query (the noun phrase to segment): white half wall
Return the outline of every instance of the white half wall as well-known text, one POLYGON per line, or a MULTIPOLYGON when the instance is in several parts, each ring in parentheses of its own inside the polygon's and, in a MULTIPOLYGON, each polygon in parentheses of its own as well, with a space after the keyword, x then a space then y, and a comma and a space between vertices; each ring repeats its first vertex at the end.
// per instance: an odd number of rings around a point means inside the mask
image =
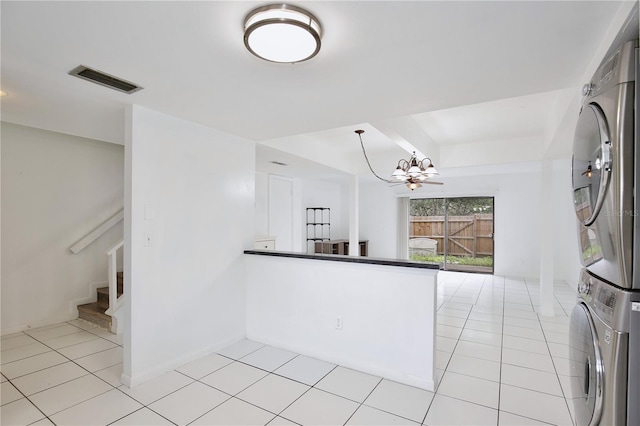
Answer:
POLYGON ((125 179, 125 310, 128 319, 125 326, 123 383, 133 386, 245 337, 245 280, 242 257, 244 249, 252 248, 254 236, 255 143, 216 130, 133 105, 126 112, 125 179), (144 244, 147 235, 151 241, 150 247, 144 244))
POLYGON ((1 280, 2 303, 1 310, 2 334, 69 320, 79 316, 75 305, 97 299, 95 289, 108 281, 106 251, 123 237, 123 224, 118 224, 78 254, 72 254, 68 248, 123 207, 124 146, 2 122, 1 127, 1 201, 2 205, 1 280))
POLYGON ((434 391, 435 315, 437 270, 256 255, 245 255, 247 278, 247 338, 428 390, 434 391))

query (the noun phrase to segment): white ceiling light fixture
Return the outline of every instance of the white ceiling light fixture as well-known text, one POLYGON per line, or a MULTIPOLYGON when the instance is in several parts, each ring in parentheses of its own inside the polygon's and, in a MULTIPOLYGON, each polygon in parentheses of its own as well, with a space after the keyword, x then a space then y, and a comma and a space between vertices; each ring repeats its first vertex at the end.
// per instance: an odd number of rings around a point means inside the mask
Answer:
POLYGON ((401 159, 391 176, 392 180, 385 179, 376 174, 369 162, 364 146, 361 135, 365 130, 354 130, 359 137, 363 153, 368 166, 373 175, 380 180, 389 183, 401 183, 406 184, 407 188, 413 190, 419 188, 424 184, 443 185, 443 183, 429 180, 432 177, 439 174, 429 157, 418 161, 414 150, 409 160, 401 159), (428 159, 428 165, 424 165, 428 159))
POLYGON ((251 53, 267 61, 279 63, 296 63, 311 59, 319 52, 321 45, 321 27, 317 18, 309 12, 301 8, 287 4, 272 4, 255 9, 249 13, 245 19, 244 28, 244 44, 251 53))

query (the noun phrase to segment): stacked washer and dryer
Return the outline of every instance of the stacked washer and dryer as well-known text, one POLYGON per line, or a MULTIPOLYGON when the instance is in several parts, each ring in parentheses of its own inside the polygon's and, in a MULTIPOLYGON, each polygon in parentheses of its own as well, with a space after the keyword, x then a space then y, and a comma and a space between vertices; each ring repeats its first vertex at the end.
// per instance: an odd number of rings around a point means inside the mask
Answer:
POLYGON ((591 82, 583 88, 584 99, 575 134, 572 172, 575 209, 578 217, 582 264, 583 268, 578 286, 578 302, 572 313, 570 323, 570 362, 575 421, 577 425, 640 425, 640 156, 638 116, 638 40, 630 40, 613 47, 596 72, 591 82))

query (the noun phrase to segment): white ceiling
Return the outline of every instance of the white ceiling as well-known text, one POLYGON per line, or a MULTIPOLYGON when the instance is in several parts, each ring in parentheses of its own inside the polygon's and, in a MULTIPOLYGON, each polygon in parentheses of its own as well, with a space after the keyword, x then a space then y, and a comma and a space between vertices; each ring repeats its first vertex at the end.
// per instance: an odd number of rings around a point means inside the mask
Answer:
MULTIPOLYGON (((309 159, 323 164, 315 170, 298 166, 309 174, 363 173, 368 170, 354 129, 366 129, 363 139, 373 165, 386 175, 408 149, 439 158, 451 147, 524 138, 538 140, 542 150, 557 124, 558 105, 568 107, 607 35, 629 9, 629 2, 605 1, 439 1, 295 1, 319 17, 323 27, 322 49, 316 58, 294 65, 263 62, 250 54, 243 46, 242 22, 247 13, 264 2, 246 1, 17 2, 1 1, 1 88, 10 94, 2 99, 2 120, 117 143, 124 143, 124 106, 136 104, 259 142, 258 161, 266 169, 272 160, 308 165, 309 159), (144 90, 128 96, 69 76, 67 72, 81 63, 144 86, 144 90)), ((294 166, 281 174, 294 174, 294 166)))

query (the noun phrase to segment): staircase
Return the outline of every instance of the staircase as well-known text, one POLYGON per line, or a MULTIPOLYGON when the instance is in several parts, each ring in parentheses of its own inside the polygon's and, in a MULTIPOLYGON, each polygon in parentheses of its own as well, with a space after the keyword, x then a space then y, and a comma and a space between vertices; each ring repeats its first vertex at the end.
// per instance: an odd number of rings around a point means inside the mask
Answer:
MULTIPOLYGON (((80 318, 97 325, 110 331, 111 329, 112 318, 104 312, 109 308, 109 287, 102 287, 97 289, 97 302, 90 303, 77 306, 80 318)), ((117 296, 121 296, 123 293, 123 272, 117 272, 117 296)))

